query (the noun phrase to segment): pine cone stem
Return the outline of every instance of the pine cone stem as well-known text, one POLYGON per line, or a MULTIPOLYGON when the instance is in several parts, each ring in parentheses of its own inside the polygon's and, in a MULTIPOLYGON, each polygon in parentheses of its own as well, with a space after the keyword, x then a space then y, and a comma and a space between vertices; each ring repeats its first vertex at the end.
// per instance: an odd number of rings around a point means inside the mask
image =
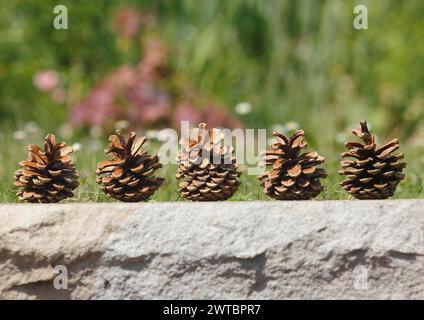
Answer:
POLYGON ((356 131, 360 129, 353 130, 352 132, 362 139, 367 145, 374 143, 374 139, 369 130, 367 124, 367 123, 365 120, 360 122, 361 129, 358 131, 356 131))

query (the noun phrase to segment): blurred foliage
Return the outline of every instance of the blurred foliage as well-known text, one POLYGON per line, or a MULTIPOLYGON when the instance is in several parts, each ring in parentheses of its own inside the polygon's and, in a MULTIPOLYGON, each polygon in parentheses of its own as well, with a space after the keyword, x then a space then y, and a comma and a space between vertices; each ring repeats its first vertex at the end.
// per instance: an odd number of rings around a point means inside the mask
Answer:
POLYGON ((369 9, 369 29, 360 31, 353 29, 353 8, 358 1, 320 0, 285 1, 281 0, 267 1, 240 0, 220 1, 177 0, 173 1, 99 1, 67 0, 60 2, 68 7, 69 30, 55 30, 52 25, 55 0, 11 0, 3 3, 0 16, 0 113, 2 122, 7 121, 16 126, 30 120, 35 120, 44 128, 53 130, 57 124, 66 121, 69 105, 82 99, 96 83, 109 72, 124 63, 137 63, 140 58, 140 42, 120 36, 113 27, 114 16, 120 8, 133 7, 153 13, 157 21, 155 27, 140 31, 158 33, 171 47, 171 65, 201 91, 214 96, 223 104, 233 106, 240 101, 249 101, 254 107, 252 114, 243 119, 248 126, 259 127, 296 120, 314 136, 325 133, 329 139, 361 118, 367 118, 379 131, 389 135, 392 131, 404 137, 411 135, 422 123, 424 93, 422 87, 424 80, 424 25, 421 17, 424 12, 424 2, 420 0, 399 1, 393 0, 360 1, 369 9), (41 69, 56 69, 67 92, 68 105, 58 105, 32 85, 32 76, 41 69), (309 121, 312 114, 315 119, 322 117, 322 121, 309 121), (324 121, 326 130, 320 130, 324 121))
MULTIPOLYGON (((3 0, 0 19, 0 134, 22 129, 28 121, 35 121, 43 131, 58 131, 59 127, 68 121, 71 108, 90 94, 91 90, 109 74, 124 64, 136 65, 143 57, 142 38, 153 34, 169 46, 169 63, 174 73, 172 92, 177 96, 194 90, 201 93, 196 102, 201 109, 211 97, 220 105, 228 106, 230 113, 234 114, 234 105, 247 100, 253 107, 251 113, 239 116, 248 128, 268 128, 294 120, 305 130, 308 142, 326 154, 341 150, 343 146, 341 142, 348 138, 360 119, 367 119, 381 140, 396 136, 412 148, 424 146, 424 24, 422 20, 424 5, 422 0, 399 1, 395 0, 296 0, 236 0, 226 1, 180 0, 103 0, 64 0, 60 2, 68 8, 69 30, 54 30, 53 25, 53 9, 57 2, 52 0, 3 0), (133 8, 152 15, 156 23, 143 25, 134 37, 125 36, 116 29, 116 14, 123 8, 133 8), (37 89, 33 83, 34 74, 45 69, 55 70, 65 91, 65 101, 58 103, 48 94, 37 89), (369 30, 355 30, 353 26, 353 9, 358 3, 368 6, 369 30)), ((422 164, 422 153, 414 154, 415 167, 422 164)), ((422 186, 422 180, 416 177, 415 185, 422 186)), ((77 136, 83 137, 84 131, 77 131, 77 136)))

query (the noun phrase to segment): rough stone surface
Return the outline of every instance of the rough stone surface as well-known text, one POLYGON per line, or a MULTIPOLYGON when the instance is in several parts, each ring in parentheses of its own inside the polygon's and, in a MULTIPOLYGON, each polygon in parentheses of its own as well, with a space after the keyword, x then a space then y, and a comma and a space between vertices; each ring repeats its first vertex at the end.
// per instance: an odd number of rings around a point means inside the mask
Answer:
POLYGON ((95 281, 95 273, 104 249, 104 243, 112 233, 118 229, 121 222, 127 217, 128 213, 134 211, 134 207, 104 204, 96 205, 59 205, 0 205, 0 298, 15 299, 87 299, 92 296, 92 288, 95 281), (53 268, 59 265, 67 266, 69 278, 68 290, 56 290, 53 285, 54 278, 58 275, 53 268))
POLYGON ((424 299, 424 200, 387 201, 226 202, 216 203, 81 204, 57 205, 0 205, 0 298, 142 299, 295 299, 299 298, 314 299, 424 299), (69 270, 69 290, 55 290, 53 284, 55 275, 53 267, 64 264, 69 270))

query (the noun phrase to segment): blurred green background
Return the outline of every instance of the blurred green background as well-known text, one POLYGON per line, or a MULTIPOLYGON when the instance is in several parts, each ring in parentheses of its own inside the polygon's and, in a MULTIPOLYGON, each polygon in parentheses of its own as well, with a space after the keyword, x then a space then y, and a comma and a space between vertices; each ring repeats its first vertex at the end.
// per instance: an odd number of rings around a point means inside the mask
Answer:
MULTIPOLYGON (((31 143, 41 144, 44 135, 50 131, 76 148, 75 157, 80 173, 82 184, 74 201, 107 201, 93 181, 96 162, 103 158, 103 150, 109 134, 114 128, 133 129, 153 137, 156 129, 176 127, 180 120, 205 121, 214 126, 278 129, 287 132, 299 128, 305 130, 309 147, 316 149, 327 157, 325 166, 330 175, 325 184, 326 190, 319 198, 345 199, 347 195, 336 184, 342 180, 337 174, 339 155, 360 119, 367 119, 381 144, 393 136, 399 138, 408 163, 407 178, 399 187, 397 198, 419 197, 423 194, 424 100, 424 2, 420 0, 397 1, 393 0, 351 1, 329 0, 271 0, 267 1, 239 0, 222 1, 188 0, 135 1, 67 0, 59 1, 68 8, 68 30, 55 30, 53 9, 58 3, 52 0, 11 0, 3 2, 0 14, 0 202, 14 202, 13 175, 19 161, 26 157, 26 144, 31 143), (354 8, 358 3, 368 7, 368 30, 353 29, 354 8)), ((167 179, 166 186, 158 191, 152 200, 179 200, 173 175, 176 166, 168 165, 162 170, 167 179)), ((242 187, 234 200, 264 199, 257 180, 244 174, 242 187)), ((159 146, 153 142, 149 147, 153 153, 159 146)))

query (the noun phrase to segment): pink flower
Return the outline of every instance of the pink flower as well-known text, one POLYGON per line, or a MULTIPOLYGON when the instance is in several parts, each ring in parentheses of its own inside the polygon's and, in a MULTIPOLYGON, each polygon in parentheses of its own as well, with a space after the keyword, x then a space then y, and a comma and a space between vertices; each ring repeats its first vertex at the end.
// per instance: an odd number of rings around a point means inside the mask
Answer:
POLYGON ((153 124, 164 118, 169 114, 170 108, 170 100, 168 95, 154 86, 150 83, 139 81, 139 83, 128 90, 128 99, 131 103, 127 113, 127 117, 130 122, 136 125, 140 122, 147 124, 153 124))
POLYGON ((99 127, 103 126, 108 122, 114 122, 119 115, 119 110, 114 103, 115 97, 114 91, 107 87, 96 87, 86 99, 79 104, 73 107, 71 111, 71 120, 74 125, 79 125, 88 124, 93 127, 99 127))
POLYGON ((121 33, 124 36, 130 38, 134 37, 137 33, 140 27, 141 23, 141 13, 139 10, 132 8, 125 8, 118 11, 118 12, 115 18, 114 25, 117 31, 121 33))
POLYGON ((51 93, 51 97, 54 102, 59 103, 64 103, 66 98, 66 94, 64 90, 61 88, 55 88, 51 93))
POLYGON ((45 92, 49 92, 53 90, 58 87, 59 83, 59 77, 56 71, 52 70, 41 70, 34 75, 33 80, 33 84, 40 90, 45 92))
POLYGON ((135 68, 130 65, 126 64, 119 67, 114 71, 106 77, 107 78, 103 81, 103 85, 117 90, 122 90, 130 86, 134 85, 137 80, 138 74, 135 68))
POLYGON ((181 103, 177 106, 173 116, 173 120, 174 126, 175 128, 180 129, 182 120, 183 121, 189 121, 192 126, 196 126, 202 121, 202 117, 199 110, 193 105, 192 104, 187 102, 182 102, 184 103, 181 103))
POLYGON ((161 41, 153 37, 149 37, 143 41, 143 58, 139 65, 140 72, 144 79, 151 80, 155 80, 160 79, 169 72, 169 67, 167 66, 168 52, 167 48, 161 41))

